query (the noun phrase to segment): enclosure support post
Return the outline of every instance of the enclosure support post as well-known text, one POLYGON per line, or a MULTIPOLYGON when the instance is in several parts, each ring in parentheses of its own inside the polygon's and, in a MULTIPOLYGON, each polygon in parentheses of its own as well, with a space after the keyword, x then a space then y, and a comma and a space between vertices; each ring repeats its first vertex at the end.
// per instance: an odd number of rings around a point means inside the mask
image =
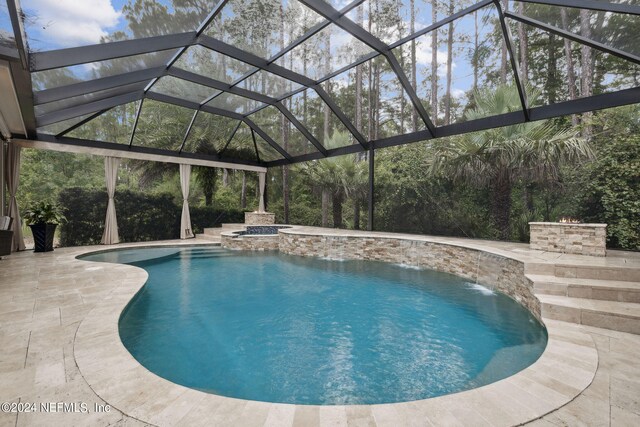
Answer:
POLYGON ((6 207, 5 182, 5 173, 4 169, 5 163, 5 144, 4 140, 0 139, 0 216, 4 216, 6 207))
POLYGON ((368 200, 368 230, 373 232, 374 228, 374 198, 375 164, 374 151, 373 144, 369 144, 369 177, 368 200))

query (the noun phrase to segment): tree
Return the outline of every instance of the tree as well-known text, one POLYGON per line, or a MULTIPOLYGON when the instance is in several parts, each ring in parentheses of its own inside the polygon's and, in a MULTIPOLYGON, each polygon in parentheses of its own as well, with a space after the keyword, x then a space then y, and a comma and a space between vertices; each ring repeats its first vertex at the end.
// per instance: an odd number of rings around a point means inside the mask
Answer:
MULTIPOLYGON (((509 239, 510 233, 511 194, 514 182, 519 179, 546 181, 557 177, 559 169, 562 165, 575 163, 593 156, 591 147, 587 141, 575 136, 572 130, 558 127, 551 122, 537 121, 494 129, 455 137, 431 145, 432 157, 429 161, 429 167, 432 174, 436 175, 445 174, 457 180, 489 188, 491 195, 490 207, 494 221, 499 230, 501 239, 509 239)), ((496 89, 480 91, 475 94, 475 108, 464 114, 467 121, 520 109, 517 91, 512 87, 501 86, 496 89)), ((530 91, 532 102, 539 95, 533 91, 530 91)))
MULTIPOLYGON (((411 66, 411 83, 413 88, 417 90, 417 78, 416 43, 415 39, 416 38, 412 39, 410 44, 411 52, 410 62, 411 66)), ((416 15, 415 0, 410 0, 410 34, 414 34, 416 30, 415 27, 415 17, 416 15)), ((411 108, 411 128, 412 132, 416 132, 418 128, 418 116, 416 108, 411 108)))
MULTIPOLYGON (((205 197, 205 206, 212 206, 213 202, 213 196, 215 192, 215 185, 217 177, 217 169, 211 167, 199 166, 195 166, 194 170, 196 178, 196 182, 201 189, 205 197)), ((195 151, 200 154, 212 155, 216 153, 215 149, 212 143, 204 139, 199 140, 195 151)))
MULTIPOLYGON (((451 118, 451 92, 452 76, 453 54, 453 47, 454 29, 453 22, 450 22, 448 26, 447 49, 446 79, 446 83, 444 117, 444 124, 446 125, 450 124, 451 118)), ((454 6, 453 0, 450 0, 448 10, 450 14, 453 14, 454 6)))
MULTIPOLYGON (((500 84, 504 85, 507 81, 507 49, 505 37, 503 34, 501 45, 501 50, 500 73, 500 84)), ((502 0, 502 6, 497 6, 503 8, 503 10, 508 11, 509 2, 506 0, 502 0)))
MULTIPOLYGON (((290 221, 289 212, 290 202, 289 165, 284 165, 282 168, 282 183, 283 205, 283 222, 287 225, 290 221)), ((283 148, 286 152, 289 148, 289 122, 283 114, 281 114, 281 129, 283 144, 283 148)), ((279 45, 281 50, 285 48, 285 14, 284 7, 281 3, 280 8, 280 30, 279 45)), ((282 93, 286 92, 290 88, 282 87, 280 89, 282 93)), ((291 100, 285 101, 285 106, 290 107, 291 100)), ((244 175, 243 177, 243 188, 246 188, 244 175)), ((247 204, 243 203, 244 204, 243 209, 247 204)))
MULTIPOLYGON (((569 91, 569 99, 571 100, 576 99, 576 78, 574 68, 574 63, 572 55, 571 42, 570 40, 565 38, 564 43, 565 54, 567 63, 567 68, 569 91)), ((566 8, 560 8, 562 27, 564 30, 568 30, 567 12, 566 8)), ((574 114, 571 117, 572 123, 575 127, 578 125, 578 116, 574 114)))
POLYGON ((608 245, 623 249, 640 250, 640 136, 640 108, 636 105, 603 111, 598 116, 594 117, 590 125, 598 131, 593 137, 593 143, 596 147, 597 159, 583 169, 576 171, 578 187, 574 194, 578 197, 572 200, 574 205, 579 207, 575 213, 585 222, 594 222, 607 223, 608 245))
MULTIPOLYGON (((332 205, 333 227, 338 228, 343 228, 343 216, 342 205, 347 197, 362 197, 366 192, 367 181, 366 162, 356 162, 355 155, 344 155, 346 156, 335 157, 319 160, 315 162, 304 163, 298 168, 312 184, 320 188, 323 196, 323 211, 328 208, 328 198, 331 198, 332 205)), ((335 132, 332 137, 325 145, 329 148, 344 146, 349 137, 343 133, 335 132)), ((323 226, 326 226, 326 213, 323 212, 323 226)))
MULTIPOLYGON (((438 28, 431 33, 431 88, 431 97, 430 101, 431 113, 433 124, 437 126, 439 121, 438 118, 438 60, 437 56, 438 50, 438 28)), ((437 18, 438 0, 431 0, 432 16, 432 24, 437 23, 437 18)))

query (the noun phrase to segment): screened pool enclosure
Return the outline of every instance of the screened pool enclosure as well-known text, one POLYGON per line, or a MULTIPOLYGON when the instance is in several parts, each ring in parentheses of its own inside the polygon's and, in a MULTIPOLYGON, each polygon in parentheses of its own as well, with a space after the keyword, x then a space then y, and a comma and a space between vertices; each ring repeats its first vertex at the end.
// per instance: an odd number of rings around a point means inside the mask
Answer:
MULTIPOLYGON (((131 1, 117 12, 109 2, 99 2, 95 11, 76 11, 64 19, 50 20, 42 1, 8 1, 3 10, 1 59, 13 82, 20 118, 4 117, 11 126, 8 137, 101 149, 134 151, 270 167, 578 113, 640 101, 638 65, 640 58, 636 29, 640 28, 640 1, 553 0, 497 1, 358 0, 349 3, 338 0, 223 0, 214 5, 204 1, 131 1), (550 104, 537 95, 545 89, 545 76, 533 75, 525 62, 527 44, 547 36, 563 41, 566 49, 547 77, 564 81, 550 104), (473 107, 473 91, 490 90, 500 84, 510 87, 517 96, 499 115, 468 120, 463 113, 473 107), (599 94, 580 82, 580 69, 606 64, 599 94), (83 16, 85 21, 72 22, 73 16, 83 16), (112 26, 92 23, 112 20, 112 26)), ((75 2, 70 8, 87 8, 75 2)), ((528 61, 549 61, 532 57, 528 61)))
MULTIPOLYGON (((384 0, 222 0, 215 3, 199 0, 97 0, 83 1, 8 0, 0 2, 0 132, 9 143, 5 163, 10 215, 19 217, 15 196, 19 179, 19 152, 10 146, 95 154, 110 157, 178 163, 186 186, 192 165, 249 170, 260 173, 260 210, 264 205, 266 168, 356 153, 369 162, 367 227, 373 230, 375 149, 422 141, 437 145, 438 139, 533 121, 571 116, 571 125, 578 125, 591 111, 640 102, 640 17, 640 0, 526 0, 522 1, 384 0)), ((184 200, 182 235, 191 236, 188 205, 184 200)))

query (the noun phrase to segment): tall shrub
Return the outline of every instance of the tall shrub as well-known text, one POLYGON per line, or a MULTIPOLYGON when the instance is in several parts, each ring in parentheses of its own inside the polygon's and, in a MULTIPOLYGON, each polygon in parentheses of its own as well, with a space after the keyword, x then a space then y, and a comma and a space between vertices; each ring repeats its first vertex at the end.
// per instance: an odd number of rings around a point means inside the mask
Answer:
MULTIPOLYGON (((179 233, 181 207, 175 204, 171 195, 167 194, 152 195, 120 189, 115 196, 120 242, 131 242, 178 239, 179 233)), ((104 190, 77 188, 68 188, 61 191, 59 200, 68 221, 60 227, 60 245, 65 246, 73 246, 99 244, 102 236, 107 202, 107 196, 104 190)), ((192 229, 198 233, 207 227, 213 227, 223 222, 244 222, 244 211, 231 209, 223 210, 206 207, 191 207, 192 229)))

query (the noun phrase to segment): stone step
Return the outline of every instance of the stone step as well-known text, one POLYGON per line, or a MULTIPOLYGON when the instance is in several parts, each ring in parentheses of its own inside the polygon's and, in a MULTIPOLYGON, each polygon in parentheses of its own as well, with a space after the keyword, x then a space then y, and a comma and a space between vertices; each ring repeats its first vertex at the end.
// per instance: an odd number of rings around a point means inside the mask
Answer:
POLYGON ((540 262, 542 263, 530 262, 525 265, 525 274, 530 275, 548 275, 563 278, 592 279, 595 280, 606 280, 636 282, 640 282, 640 268, 637 267, 637 263, 626 263, 619 261, 608 262, 606 258, 585 257, 579 261, 581 262, 567 263, 560 261, 554 263, 540 262))
POLYGON ((226 257, 234 256, 235 254, 232 252, 227 251, 227 252, 212 253, 190 254, 184 253, 180 254, 179 258, 186 259, 210 259, 226 257))
POLYGON ((553 274, 558 277, 569 278, 604 280, 624 281, 635 282, 640 282, 640 270, 637 266, 611 265, 598 265, 598 260, 590 260, 591 264, 570 264, 556 263, 553 274))
POLYGON ((538 294, 542 294, 601 300, 640 303, 640 282, 589 279, 569 278, 558 277, 549 275, 535 275, 529 274, 526 276, 534 282, 534 292, 538 294))
POLYGON ((229 224, 222 223, 221 227, 203 228, 203 234, 211 236, 219 236, 221 232, 240 230, 245 229, 245 224, 233 223, 227 223, 229 224))
POLYGON ((201 233, 203 234, 196 234, 195 237, 196 240, 203 241, 220 242, 220 237, 219 235, 215 235, 207 234, 201 233))
POLYGON ((540 294, 535 294, 541 302, 542 317, 546 318, 591 326, 635 334, 640 334, 640 304, 636 303, 597 300, 540 294))

